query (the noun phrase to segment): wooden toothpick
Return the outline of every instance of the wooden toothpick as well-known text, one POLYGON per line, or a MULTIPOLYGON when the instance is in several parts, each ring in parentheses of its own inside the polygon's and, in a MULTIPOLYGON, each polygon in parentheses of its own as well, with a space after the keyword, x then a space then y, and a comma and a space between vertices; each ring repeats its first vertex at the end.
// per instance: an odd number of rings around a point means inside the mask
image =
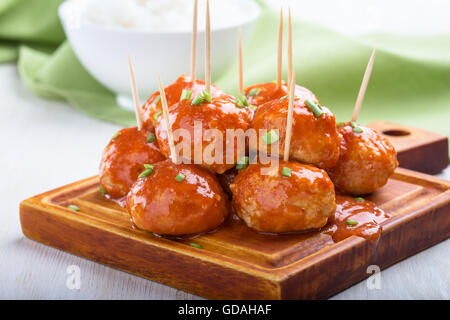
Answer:
POLYGON ((243 93, 244 89, 243 80, 243 66, 242 47, 242 38, 241 29, 239 29, 238 49, 238 63, 239 83, 239 92, 242 93, 243 93))
POLYGON ((142 118, 141 109, 140 105, 138 92, 136 84, 136 80, 131 58, 130 54, 128 54, 128 60, 130 75, 132 94, 135 106, 135 112, 137 124, 138 129, 141 130, 143 126, 143 122, 142 118))
POLYGON ((211 52, 210 53, 211 47, 211 36, 210 19, 210 15, 209 0, 207 0, 206 3, 206 18, 205 39, 205 51, 205 82, 206 88, 210 93, 211 87, 211 60, 210 56, 211 52))
POLYGON ((194 83, 195 82, 196 74, 196 58, 197 38, 197 25, 198 5, 198 0, 195 0, 194 4, 193 17, 193 25, 191 46, 191 79, 194 83))
POLYGON ((158 72, 158 78, 159 88, 164 118, 166 122, 167 132, 172 163, 173 161, 176 165, 178 162, 178 158, 176 152, 175 147, 172 130, 169 118, 169 114, 167 102, 165 92, 160 78, 160 74, 158 72))
MULTIPOLYGON (((292 77, 292 72, 293 68, 292 57, 293 50, 292 45, 292 29, 291 14, 291 10, 289 6, 288 17, 288 81, 290 81, 289 84, 291 82, 290 80, 292 77)), ((290 86, 288 89, 288 93, 290 90, 290 86)))
POLYGON ((285 144, 284 155, 284 160, 287 161, 289 160, 290 146, 291 138, 292 134, 293 112, 293 105, 295 97, 294 93, 295 91, 295 73, 293 70, 289 84, 290 91, 289 94, 289 101, 288 112, 286 130, 285 144))
POLYGON ((356 122, 357 120, 358 115, 363 102, 366 91, 373 67, 376 51, 375 47, 373 50, 367 66, 365 72, 359 92, 354 108, 353 112, 352 119, 351 121, 356 122))
POLYGON ((277 89, 281 88, 282 80, 282 56, 283 36, 283 17, 282 6, 280 9, 279 25, 278 40, 278 46, 277 67, 277 76, 276 81, 277 85, 277 89))

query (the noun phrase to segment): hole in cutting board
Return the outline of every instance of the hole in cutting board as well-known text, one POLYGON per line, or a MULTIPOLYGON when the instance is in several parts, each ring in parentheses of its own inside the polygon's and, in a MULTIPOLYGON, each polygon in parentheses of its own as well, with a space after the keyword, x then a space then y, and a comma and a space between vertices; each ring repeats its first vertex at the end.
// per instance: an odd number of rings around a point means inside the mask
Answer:
POLYGON ((381 132, 385 135, 392 136, 407 136, 411 134, 410 132, 405 130, 399 129, 388 129, 390 130, 385 130, 381 132))

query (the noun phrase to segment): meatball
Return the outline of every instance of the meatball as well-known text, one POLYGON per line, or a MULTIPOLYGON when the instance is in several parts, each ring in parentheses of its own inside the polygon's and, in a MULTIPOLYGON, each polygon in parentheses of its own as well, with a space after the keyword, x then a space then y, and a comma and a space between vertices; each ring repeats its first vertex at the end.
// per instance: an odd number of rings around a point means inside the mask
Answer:
POLYGON ((104 150, 100 165, 99 176, 100 182, 107 194, 113 198, 120 198, 126 196, 133 183, 137 180, 139 174, 145 169, 143 164, 153 164, 160 161, 165 160, 165 158, 158 148, 156 142, 154 134, 146 132, 135 127, 129 127, 121 130, 116 133, 104 150))
MULTIPOLYGON (((292 133, 290 147, 290 158, 322 168, 329 168, 335 166, 339 156, 339 149, 340 137, 337 130, 334 115, 330 110, 323 106, 318 106, 322 112, 320 116, 316 115, 306 104, 302 99, 294 99, 293 112, 292 133)), ((261 147, 261 138, 266 141, 268 154, 276 155, 277 151, 271 151, 273 143, 278 144, 280 154, 283 154, 285 141, 289 100, 283 98, 270 101, 257 108, 252 120, 251 125, 259 136, 257 146, 250 145, 253 150, 261 147), (270 141, 267 140, 267 134, 271 135, 270 141)))
POLYGON ((225 220, 229 213, 229 203, 215 176, 200 166, 187 164, 177 165, 168 160, 155 164, 151 173, 145 177, 138 179, 131 189, 127 197, 127 209, 130 214, 135 225, 140 229, 162 235, 185 235, 205 232, 215 229, 225 220))
POLYGON ((329 217, 333 215, 336 208, 334 186, 327 174, 324 170, 311 166, 293 162, 280 161, 279 166, 272 169, 270 165, 252 164, 247 168, 240 171, 230 188, 233 194, 233 204, 239 217, 244 220, 249 227, 258 231, 277 233, 303 231, 320 228, 326 225, 329 217), (271 168, 266 174, 261 174, 261 168, 271 168))
MULTIPOLYGON (((274 82, 268 82, 270 83, 258 84, 249 87, 245 89, 245 94, 250 104, 255 106, 259 106, 267 102, 275 99, 279 99, 287 95, 288 95, 288 87, 287 83, 282 83, 281 87, 277 89, 277 84, 274 82)), ((301 86, 297 85, 295 87, 295 96, 302 101, 304 101, 308 99, 312 101, 318 101, 317 97, 309 90, 301 86)))
MULTIPOLYGON (((245 144, 238 143, 239 139, 235 138, 233 148, 227 141, 227 130, 233 130, 243 132, 247 130, 250 119, 250 115, 249 108, 239 107, 235 104, 235 97, 224 95, 212 99, 209 104, 206 100, 198 104, 192 100, 183 100, 169 108, 169 117, 172 130, 174 134, 174 140, 179 158, 185 163, 195 163, 220 174, 233 167, 237 162, 245 153, 245 144)), ((170 154, 170 150, 167 133, 166 121, 160 120, 157 125, 155 133, 162 153, 168 158, 170 154)))
MULTIPOLYGON (((192 99, 206 88, 204 82, 196 79, 194 83, 189 76, 185 74, 183 74, 173 83, 164 89, 166 96, 168 107, 180 101, 181 95, 183 90, 188 90, 192 91, 192 99)), ((142 107, 142 115, 144 126, 147 130, 153 131, 157 124, 158 118, 162 117, 162 106, 159 91, 154 92, 142 107)), ((211 96, 215 97, 223 94, 222 90, 211 84, 211 96)))
POLYGON ((380 135, 375 131, 369 128, 358 126, 352 123, 338 128, 339 133, 343 136, 340 145, 340 156, 336 166, 327 170, 329 174, 339 192, 352 195, 362 195, 371 193, 386 184, 388 180, 398 165, 395 149, 388 140, 380 135))

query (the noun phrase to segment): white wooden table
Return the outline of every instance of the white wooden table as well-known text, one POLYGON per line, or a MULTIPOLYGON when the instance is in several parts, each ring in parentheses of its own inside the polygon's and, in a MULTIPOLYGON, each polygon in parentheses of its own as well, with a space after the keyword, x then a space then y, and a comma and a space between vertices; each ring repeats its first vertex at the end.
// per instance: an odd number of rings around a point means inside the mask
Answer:
MULTIPOLYGON (((40 99, 28 91, 21 82, 14 64, 0 65, 0 201, 2 208, 0 215, 0 298, 27 299, 198 299, 199 297, 83 259, 34 242, 25 238, 20 229, 18 205, 21 200, 50 189, 96 174, 102 148, 119 127, 92 119, 78 112, 65 103, 40 99), (69 290, 65 284, 68 277, 66 271, 69 265, 79 266, 81 273, 81 289, 69 290)), ((381 26, 403 32, 427 33, 437 31, 450 32, 450 24, 444 16, 445 11, 437 10, 443 1, 425 1, 407 2, 411 14, 406 18, 403 14, 396 15, 395 10, 404 10, 405 2, 401 5, 384 0, 374 1, 372 6, 362 7, 358 1, 321 1, 289 1, 298 15, 328 24, 345 33, 355 33, 358 25, 361 31, 369 31, 381 26), (411 28, 405 27, 409 20, 419 21, 431 11, 436 15, 425 24, 420 24, 426 29, 417 29, 417 23, 413 23, 411 28), (321 14, 317 16, 310 14, 318 9, 321 14), (381 11, 384 6, 389 6, 389 11, 381 11), (335 14, 340 11, 344 16, 335 14), (324 8, 324 2, 330 6, 324 8), (353 10, 348 13, 348 6, 353 10)), ((369 290, 364 281, 336 295, 332 299, 450 299, 450 241, 448 240, 403 261, 381 272, 381 290, 369 290)), ((450 168, 439 176, 450 180, 450 168)))

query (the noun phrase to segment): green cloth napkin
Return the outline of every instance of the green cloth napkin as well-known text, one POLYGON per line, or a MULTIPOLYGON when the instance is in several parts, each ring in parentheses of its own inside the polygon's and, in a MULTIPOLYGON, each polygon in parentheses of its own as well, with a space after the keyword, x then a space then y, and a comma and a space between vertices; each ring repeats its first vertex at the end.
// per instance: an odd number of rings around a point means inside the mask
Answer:
MULTIPOLYGON (((373 46, 378 49, 371 80, 359 118, 360 124, 378 120, 389 121, 435 131, 448 136, 450 131, 450 35, 423 37, 414 37, 383 35, 370 35, 362 37, 345 37, 320 26, 294 19, 294 64, 297 82, 313 91, 325 105, 335 112, 338 121, 344 121, 350 118, 365 68, 373 46)), ((116 103, 114 94, 94 80, 81 65, 66 41, 56 14, 56 9, 61 0, 4 0, 0 6, 0 62, 18 59, 19 72, 25 84, 35 93, 46 98, 63 99, 86 114, 96 118, 125 125, 134 123, 134 114, 120 108, 116 103)), ((244 54, 245 85, 270 81, 275 78, 277 28, 279 14, 263 6, 263 11, 251 40, 246 46, 244 54)), ((225 73, 214 79, 215 83, 224 90, 232 94, 237 92, 237 65, 235 61, 225 73)))

